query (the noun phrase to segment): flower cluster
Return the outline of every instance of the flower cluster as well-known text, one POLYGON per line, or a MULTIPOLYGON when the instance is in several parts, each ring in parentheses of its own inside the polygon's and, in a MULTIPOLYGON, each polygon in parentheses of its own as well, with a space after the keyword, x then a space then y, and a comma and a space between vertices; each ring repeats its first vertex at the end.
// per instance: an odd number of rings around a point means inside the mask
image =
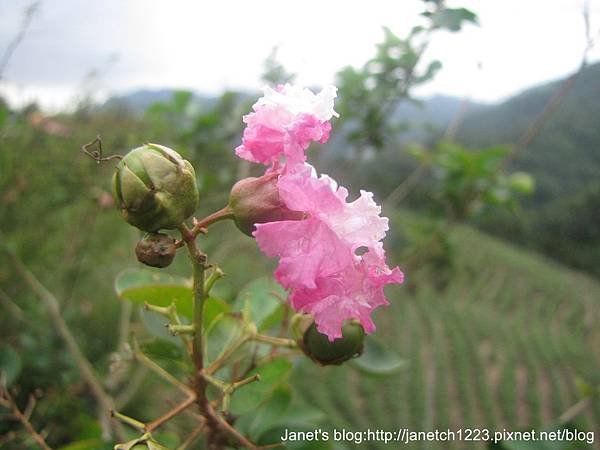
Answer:
POLYGON ((268 166, 266 176, 272 178, 275 174, 277 194, 281 202, 288 210, 300 213, 295 219, 257 222, 253 234, 261 250, 268 256, 280 258, 275 274, 276 280, 290 292, 289 300, 295 310, 313 314, 318 330, 332 341, 341 337, 344 322, 350 319, 357 319, 368 334, 376 328, 370 316, 375 308, 388 304, 383 291, 384 285, 403 282, 403 274, 397 267, 390 269, 386 264, 382 241, 388 229, 388 219, 380 216, 381 209, 373 200, 371 193, 362 190, 359 198, 351 203, 347 201, 348 191, 326 175, 318 176, 314 168, 306 163, 306 152, 311 142, 327 142, 331 128, 330 119, 338 114, 333 109, 336 88, 330 85, 316 95, 307 89, 284 85, 275 89, 266 88, 263 96, 253 107, 254 111, 243 118, 248 127, 244 131, 242 144, 236 150, 237 155, 247 160, 268 166))

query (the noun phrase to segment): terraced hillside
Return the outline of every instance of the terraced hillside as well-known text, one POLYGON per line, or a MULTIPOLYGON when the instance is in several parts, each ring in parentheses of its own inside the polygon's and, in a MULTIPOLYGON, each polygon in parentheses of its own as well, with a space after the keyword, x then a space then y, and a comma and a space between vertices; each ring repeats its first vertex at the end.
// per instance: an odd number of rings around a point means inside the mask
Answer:
MULTIPOLYGON (((403 287, 390 291, 391 307, 377 312, 377 337, 408 360, 408 365, 396 374, 385 378, 371 378, 344 367, 315 368, 309 361, 300 361, 295 372, 296 385, 306 400, 327 412, 327 426, 355 430, 379 428, 394 430, 401 426, 414 430, 455 429, 469 427, 485 427, 495 430, 537 427, 552 422, 580 398, 576 385, 576 377, 600 383, 600 284, 592 279, 521 251, 467 228, 458 228, 454 234, 459 265, 447 290, 438 292, 427 286, 418 286, 413 296, 403 287)), ((578 427, 598 432, 600 428, 600 402, 596 403, 578 418, 578 427)), ((414 444, 411 448, 462 448, 459 443, 443 444, 414 444)), ((363 444, 358 448, 396 448, 380 444, 363 444)), ((392 230, 401 228, 398 222, 392 230)))

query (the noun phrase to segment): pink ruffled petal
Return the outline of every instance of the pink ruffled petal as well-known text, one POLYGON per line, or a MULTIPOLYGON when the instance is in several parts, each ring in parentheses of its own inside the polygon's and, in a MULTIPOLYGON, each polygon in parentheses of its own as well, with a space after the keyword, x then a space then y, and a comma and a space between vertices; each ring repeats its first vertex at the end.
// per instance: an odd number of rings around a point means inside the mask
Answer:
POLYGON ((303 212, 304 219, 280 221, 258 224, 254 235, 261 250, 269 256, 279 258, 279 263, 274 275, 278 282, 290 291, 289 300, 294 309, 314 315, 318 330, 333 340, 342 336, 342 327, 346 320, 354 319, 360 322, 368 334, 376 329, 370 315, 376 308, 388 304, 384 291, 385 285, 402 283, 404 277, 398 266, 391 269, 387 266, 382 241, 388 229, 388 219, 380 216, 381 208, 374 202, 372 193, 362 191, 356 201, 348 202, 348 191, 326 175, 318 177, 314 168, 307 164, 305 152, 311 142, 327 142, 331 129, 330 118, 338 115, 333 109, 333 100, 336 95, 336 87, 327 87, 316 95, 309 90, 285 84, 274 89, 268 88, 254 106, 254 111, 243 118, 247 126, 244 132, 242 144, 235 151, 243 159, 271 166, 266 172, 278 176, 277 186, 279 198, 288 210, 303 212), (359 255, 358 248, 366 250, 359 255))
POLYGON ((266 88, 263 96, 253 106, 254 111, 243 118, 247 126, 243 134, 242 145, 236 149, 236 154, 241 158, 257 163, 268 165, 274 164, 283 156, 292 164, 303 163, 306 159, 305 152, 312 141, 323 143, 328 140, 331 127, 329 121, 336 113, 333 109, 333 100, 336 94, 336 87, 327 87, 316 95, 309 90, 294 87, 287 84, 276 89, 266 88))
POLYGON ((253 234, 256 239, 260 249, 270 257, 279 256, 279 265, 275 272, 276 279, 286 288, 293 289, 297 287, 303 287, 312 288, 316 287, 316 276, 327 276, 335 273, 347 266, 352 259, 352 255, 348 248, 341 242, 333 232, 320 221, 311 219, 296 221, 282 221, 256 225, 256 230, 253 234))

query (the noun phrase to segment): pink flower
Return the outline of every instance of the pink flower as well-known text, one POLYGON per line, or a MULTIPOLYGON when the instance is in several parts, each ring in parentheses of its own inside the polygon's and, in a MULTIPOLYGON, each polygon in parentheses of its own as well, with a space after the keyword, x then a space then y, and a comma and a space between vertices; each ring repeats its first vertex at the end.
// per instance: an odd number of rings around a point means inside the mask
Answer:
POLYGON ((331 127, 329 120, 338 114, 333 110, 333 100, 336 95, 336 89, 333 85, 327 87, 317 94, 302 88, 287 84, 276 89, 264 88, 264 95, 253 106, 254 112, 247 115, 243 119, 247 126, 243 134, 242 144, 236 148, 236 154, 240 157, 249 161, 269 165, 277 165, 283 156, 288 164, 302 163, 306 160, 305 151, 312 141, 324 143, 328 140, 331 127))
MULTIPOLYGON (((380 216, 381 208, 374 203, 372 193, 361 191, 359 198, 347 203, 348 191, 326 175, 317 178, 316 172, 306 161, 305 152, 311 142, 327 142, 331 128, 329 120, 337 114, 332 107, 337 88, 330 86, 315 94, 308 90, 286 85, 273 90, 266 87, 264 95, 253 107, 254 111, 243 118, 247 126, 243 135, 243 142, 235 151, 240 158, 270 166, 266 172, 277 177, 275 198, 288 213, 297 212, 296 220, 279 220, 263 223, 254 223, 256 229, 253 233, 261 250, 270 257, 279 257, 279 263, 274 275, 280 284, 290 291, 289 301, 295 309, 313 315, 319 331, 327 335, 330 341, 342 337, 342 326, 346 320, 357 319, 368 334, 376 329, 370 315, 377 307, 388 304, 384 294, 386 284, 403 283, 403 275, 398 267, 391 269, 387 266, 382 241, 388 229, 388 219, 380 216)), ((246 217, 237 217, 238 222, 246 217)))
POLYGON ((333 340, 342 336, 341 329, 345 319, 358 319, 367 333, 373 332, 375 328, 370 316, 371 312, 379 306, 388 304, 383 291, 385 284, 403 282, 403 275, 397 267, 390 271, 385 262, 385 253, 381 242, 388 229, 388 219, 380 216, 380 207, 375 204, 370 193, 363 191, 358 199, 350 203, 346 202, 348 191, 339 187, 331 178, 324 176, 317 178, 311 166, 300 165, 281 177, 278 183, 280 198, 290 210, 303 212, 308 217, 303 220, 271 222, 257 225, 254 235, 261 250, 270 257, 279 257, 279 264, 274 276, 283 286, 291 291, 290 302, 295 309, 314 315, 318 330, 333 340), (357 251, 363 249, 364 253, 358 256, 357 251))

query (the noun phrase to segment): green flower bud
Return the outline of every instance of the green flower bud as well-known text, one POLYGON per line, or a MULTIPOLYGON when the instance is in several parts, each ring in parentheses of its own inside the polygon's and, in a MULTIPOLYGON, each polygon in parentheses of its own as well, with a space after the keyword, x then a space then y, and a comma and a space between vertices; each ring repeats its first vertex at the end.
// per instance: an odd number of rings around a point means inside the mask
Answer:
POLYGON ((175 240, 171 237, 162 233, 148 233, 140 240, 136 246, 135 251, 138 261, 152 267, 163 268, 169 266, 172 262, 176 254, 175 240))
POLYGON ((169 148, 154 144, 147 144, 129 152, 118 164, 113 179, 113 194, 117 205, 120 209, 125 220, 132 225, 144 231, 153 232, 163 229, 174 229, 193 214, 197 206, 198 200, 198 193, 194 168, 176 152, 169 148))
POLYGON ((299 220, 304 217, 304 213, 288 209, 281 200, 279 196, 277 185, 278 174, 268 174, 258 178, 254 177, 246 178, 239 181, 235 184, 231 190, 229 200, 229 207, 233 214, 235 223, 240 230, 251 237, 256 224, 278 221, 289 220, 299 220))
POLYGON ((358 322, 352 321, 347 321, 342 328, 342 333, 343 337, 330 342, 327 336, 318 331, 315 322, 305 331, 302 342, 300 346, 305 354, 316 362, 322 365, 338 365, 350 359, 358 356, 362 353, 365 334, 363 328, 358 322))

